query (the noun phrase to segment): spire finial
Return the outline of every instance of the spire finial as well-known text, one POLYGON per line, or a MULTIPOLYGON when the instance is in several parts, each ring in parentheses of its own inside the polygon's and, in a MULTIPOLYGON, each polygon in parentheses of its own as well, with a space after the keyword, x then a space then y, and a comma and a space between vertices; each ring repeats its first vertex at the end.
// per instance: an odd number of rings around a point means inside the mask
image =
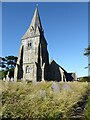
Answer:
POLYGON ((37 9, 38 8, 38 4, 36 4, 37 9))

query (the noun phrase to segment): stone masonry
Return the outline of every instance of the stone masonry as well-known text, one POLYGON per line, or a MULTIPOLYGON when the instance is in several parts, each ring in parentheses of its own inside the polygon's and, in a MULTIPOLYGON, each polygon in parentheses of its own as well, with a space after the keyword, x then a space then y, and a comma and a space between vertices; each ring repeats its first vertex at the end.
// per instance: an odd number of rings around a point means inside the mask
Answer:
POLYGON ((22 38, 21 44, 20 48, 17 62, 16 67, 14 73, 14 80, 17 81, 17 79, 21 79, 29 81, 41 81, 46 80, 51 81, 49 80, 60 81, 72 81, 74 78, 61 67, 53 60, 49 65, 49 56, 47 48, 47 42, 44 36, 44 31, 41 24, 40 15, 39 17, 38 7, 36 7, 36 9, 30 25, 28 29, 22 38))

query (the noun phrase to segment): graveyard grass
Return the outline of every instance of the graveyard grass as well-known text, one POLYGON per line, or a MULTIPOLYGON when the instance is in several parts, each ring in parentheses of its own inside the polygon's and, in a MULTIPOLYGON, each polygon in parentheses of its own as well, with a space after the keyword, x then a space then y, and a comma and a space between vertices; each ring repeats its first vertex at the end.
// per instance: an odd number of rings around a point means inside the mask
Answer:
MULTIPOLYGON (((52 90, 52 86, 53 82, 42 82, 31 84, 33 83, 19 82, 8 82, 10 83, 0 81, 0 92, 2 100, 2 108, 0 114, 4 120, 5 118, 12 119, 31 119, 29 120, 36 119, 41 119, 52 120, 52 119, 56 120, 64 118, 68 118, 67 119, 71 117, 73 113, 73 111, 71 111, 72 107, 78 102, 76 101, 82 100, 83 96, 90 88, 88 84, 88 82, 69 82, 67 83, 69 87, 64 88, 66 83, 56 83, 59 87, 61 89, 57 90, 52 90)), ((85 115, 87 116, 88 112, 86 112, 85 115)), ((89 109, 88 106, 87 109, 89 109)), ((88 118, 87 120, 89 120, 88 118)))
POLYGON ((85 116, 86 120, 90 120, 90 95, 89 95, 87 104, 85 110, 85 116))

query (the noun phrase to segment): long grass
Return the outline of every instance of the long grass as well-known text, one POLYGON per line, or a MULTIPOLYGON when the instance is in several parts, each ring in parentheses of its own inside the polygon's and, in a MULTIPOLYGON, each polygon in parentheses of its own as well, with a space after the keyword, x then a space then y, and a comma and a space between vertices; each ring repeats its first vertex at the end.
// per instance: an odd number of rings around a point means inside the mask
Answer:
POLYGON ((88 100, 85 111, 85 116, 86 120, 90 120, 90 96, 89 94, 88 100))
POLYGON ((39 82, 35 84, 31 83, 21 82, 0 82, 0 90, 2 97, 2 112, 1 112, 3 120, 4 119, 30 119, 28 120, 37 119, 43 119, 50 120, 54 119, 59 120, 63 118, 67 118, 68 119, 72 113, 68 113, 71 112, 71 108, 77 103, 77 101, 81 100, 83 96, 86 92, 89 88, 90 89, 87 82, 75 82, 61 83, 56 83, 59 87, 60 88, 57 92, 57 90, 53 90, 52 87, 53 82, 39 82), (69 89, 68 87, 64 88, 64 86, 65 84, 69 86, 69 89))

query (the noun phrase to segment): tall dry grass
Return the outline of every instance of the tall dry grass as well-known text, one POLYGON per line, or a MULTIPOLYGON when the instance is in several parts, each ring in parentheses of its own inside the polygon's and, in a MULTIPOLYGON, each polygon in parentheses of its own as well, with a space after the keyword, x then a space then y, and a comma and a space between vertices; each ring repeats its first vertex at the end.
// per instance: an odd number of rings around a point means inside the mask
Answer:
POLYGON ((23 82, 3 82, 1 83, 0 81, 0 90, 2 98, 2 111, 1 113, 3 118, 14 119, 32 119, 44 119, 48 120, 53 119, 58 119, 67 118, 68 120, 68 112, 70 116, 69 110, 71 112, 70 110, 82 97, 89 88, 88 83, 86 82, 78 82, 56 83, 56 88, 58 85, 59 89, 60 90, 53 90, 52 87, 53 82, 40 82, 35 84, 23 82))

